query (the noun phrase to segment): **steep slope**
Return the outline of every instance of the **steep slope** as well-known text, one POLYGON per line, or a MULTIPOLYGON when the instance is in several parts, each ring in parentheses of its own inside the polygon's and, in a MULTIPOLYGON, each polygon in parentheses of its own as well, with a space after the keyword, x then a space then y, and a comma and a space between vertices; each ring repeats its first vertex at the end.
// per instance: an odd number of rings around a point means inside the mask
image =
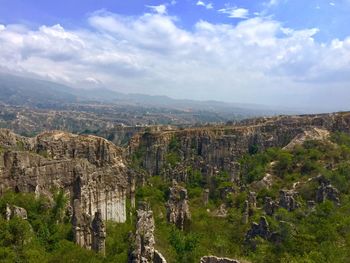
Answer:
POLYGON ((323 129, 330 132, 338 131, 350 133, 350 113, 336 113, 334 114, 292 116, 284 116, 268 118, 253 119, 241 122, 236 125, 228 126, 216 126, 154 132, 148 132, 142 133, 134 137, 131 141, 129 149, 131 155, 133 154, 134 161, 138 163, 151 175, 158 175, 163 174, 171 178, 172 176, 179 180, 185 180, 187 166, 200 170, 207 177, 211 177, 216 173, 223 170, 229 173, 232 180, 238 180, 239 161, 242 156, 247 153, 254 153, 262 151, 272 147, 286 147, 294 138, 314 129, 323 129))
POLYGON ((62 132, 47 132, 33 138, 20 137, 6 130, 0 130, 0 143, 1 147, 0 166, 1 192, 11 189, 17 192, 34 192, 38 195, 52 196, 56 189, 63 189, 69 197, 71 208, 75 199, 79 199, 81 204, 81 210, 89 215, 93 215, 100 208, 103 219, 124 222, 126 218, 126 196, 129 185, 128 181, 127 168, 123 159, 121 149, 104 139, 92 136, 79 136, 62 132))

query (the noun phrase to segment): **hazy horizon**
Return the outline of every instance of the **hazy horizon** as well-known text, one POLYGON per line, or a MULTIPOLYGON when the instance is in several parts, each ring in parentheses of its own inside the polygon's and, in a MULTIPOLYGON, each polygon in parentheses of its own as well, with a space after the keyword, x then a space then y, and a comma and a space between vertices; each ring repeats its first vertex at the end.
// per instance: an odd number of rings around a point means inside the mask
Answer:
POLYGON ((131 1, 120 3, 111 0, 93 1, 58 2, 5 0, 1 2, 0 19, 0 71, 49 80, 77 88, 106 88, 125 93, 135 93, 151 95, 164 95, 175 99, 210 100, 238 103, 247 103, 277 107, 308 109, 318 111, 332 111, 349 110, 350 88, 350 33, 347 27, 349 21, 350 1, 299 1, 278 0, 249 2, 245 1, 131 1))

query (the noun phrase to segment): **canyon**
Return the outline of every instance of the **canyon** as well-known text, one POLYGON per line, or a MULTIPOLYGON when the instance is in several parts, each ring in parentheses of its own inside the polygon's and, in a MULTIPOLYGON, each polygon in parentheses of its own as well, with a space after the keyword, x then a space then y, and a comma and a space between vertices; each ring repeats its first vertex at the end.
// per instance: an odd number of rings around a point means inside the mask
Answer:
MULTIPOLYGON (((159 176, 167 182, 173 182, 167 204, 167 219, 182 231, 191 219, 187 190, 178 184, 189 182, 190 169, 199 171, 207 188, 204 194, 204 205, 208 204, 209 195, 216 187, 211 180, 223 172, 228 173, 228 181, 243 188, 240 159, 247 154, 255 154, 273 147, 291 148, 308 140, 326 140, 329 133, 340 132, 350 134, 350 112, 329 114, 270 117, 245 120, 235 124, 185 128, 165 127, 125 131, 121 137, 114 136, 114 140, 126 146, 120 147, 104 138, 91 135, 80 135, 59 131, 44 132, 34 137, 25 137, 18 135, 7 129, 0 129, 0 196, 9 190, 19 193, 33 193, 37 196, 45 196, 52 200, 55 191, 62 190, 69 200, 66 209, 71 212, 74 237, 75 242, 82 247, 105 253, 105 243, 106 234, 104 222, 110 221, 125 223, 129 216, 127 209, 128 201, 135 210, 135 192, 147 183, 152 176, 159 176)), ((137 211, 136 245, 132 262, 165 262, 164 257, 155 249, 154 224, 153 214, 148 205, 144 204, 137 211)), ((267 215, 272 215, 278 205, 292 212, 299 207, 294 192, 280 189, 280 202, 273 201, 267 197, 264 208, 267 215)), ((339 192, 327 180, 320 182, 317 198, 321 202, 329 198, 339 205, 339 192)), ((245 238, 248 240, 257 236, 270 240, 273 233, 269 233, 267 219, 262 217, 259 224, 255 222, 245 238)), ((256 209, 256 193, 250 193, 250 197, 246 202, 243 222, 247 224, 250 217, 250 209, 256 209)), ((234 260, 205 257, 201 262, 239 262, 234 260)))

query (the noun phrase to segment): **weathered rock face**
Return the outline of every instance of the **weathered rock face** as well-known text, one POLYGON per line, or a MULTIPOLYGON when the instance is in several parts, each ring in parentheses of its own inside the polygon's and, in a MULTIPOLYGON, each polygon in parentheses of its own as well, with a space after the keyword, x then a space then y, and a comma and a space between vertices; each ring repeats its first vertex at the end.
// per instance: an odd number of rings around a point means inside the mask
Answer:
POLYGON ((27 220, 27 212, 24 208, 13 205, 6 204, 6 220, 8 221, 13 218, 16 217, 27 220))
POLYGON ((154 236, 155 224, 154 220, 153 213, 150 209, 148 203, 140 202, 137 212, 137 220, 135 238, 134 250, 130 255, 129 262, 134 263, 166 263, 165 259, 159 251, 155 250, 155 240, 154 236))
POLYGON ((91 222, 91 216, 82 211, 81 208, 80 200, 75 198, 73 208, 73 215, 72 219, 73 231, 74 239, 75 243, 82 247, 87 249, 91 249, 92 247, 92 243, 91 222))
POLYGON ((337 114, 312 115, 294 116, 286 116, 270 118, 263 118, 244 121, 234 126, 193 128, 189 129, 143 133, 136 136, 131 140, 130 147, 130 153, 136 152, 139 148, 143 150, 142 165, 150 174, 162 174, 163 170, 167 168, 167 154, 172 150, 171 143, 175 138, 177 144, 176 153, 179 157, 180 163, 174 168, 179 170, 174 174, 166 172, 165 174, 169 179, 186 180, 186 173, 182 173, 180 167, 186 167, 186 162, 188 162, 197 169, 199 169, 206 178, 215 176, 215 171, 220 170, 225 170, 230 174, 232 181, 239 181, 239 168, 238 161, 245 153, 265 150, 269 147, 286 147, 291 141, 298 142, 309 136, 319 135, 321 137, 327 136, 326 132, 339 131, 350 133, 350 113, 339 113, 337 114))
POLYGON ((221 258, 213 256, 205 256, 200 259, 200 263, 241 263, 238 260, 226 258, 221 258))
POLYGON ((289 190, 282 190, 281 189, 280 194, 279 206, 288 210, 289 211, 293 211, 299 207, 300 206, 296 200, 296 197, 298 193, 292 190, 288 191, 289 190))
POLYGON ((187 190, 179 185, 178 185, 176 181, 173 181, 173 186, 169 188, 170 192, 169 199, 166 206, 167 208, 167 218, 168 222, 176 225, 179 229, 183 230, 185 225, 185 224, 189 222, 191 217, 188 203, 188 199, 187 190))
POLYGON ((103 254, 101 255, 105 255, 105 244, 106 234, 105 225, 102 219, 102 215, 101 210, 98 210, 95 214, 94 218, 91 225, 92 231, 92 249, 97 252, 103 254))
POLYGON ((111 220, 123 223, 126 219, 126 194, 129 186, 126 167, 122 157, 122 150, 110 143, 104 139, 92 136, 81 136, 60 132, 51 132, 42 134, 34 138, 24 138, 11 133, 6 130, 0 130, 0 143, 4 149, 0 157, 0 194, 7 189, 12 189, 18 192, 33 192, 50 196, 53 188, 63 189, 70 198, 70 204, 73 208, 73 201, 79 198, 82 211, 91 216, 100 208, 103 220, 111 220))

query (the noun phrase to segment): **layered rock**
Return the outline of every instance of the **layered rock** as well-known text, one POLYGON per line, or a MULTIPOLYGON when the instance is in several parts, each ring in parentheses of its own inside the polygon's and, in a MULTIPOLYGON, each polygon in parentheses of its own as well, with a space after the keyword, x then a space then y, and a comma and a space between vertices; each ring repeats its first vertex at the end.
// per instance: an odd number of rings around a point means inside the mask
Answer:
POLYGON ((200 259, 200 263, 241 263, 238 260, 226 258, 221 258, 214 256, 205 256, 200 259))
POLYGON ((80 246, 87 249, 91 249, 92 247, 92 241, 91 220, 91 216, 83 211, 82 213, 80 201, 79 199, 74 199, 72 223, 73 227, 74 242, 80 246))
POLYGON ((270 118, 263 118, 244 121, 235 125, 219 127, 221 126, 210 127, 192 128, 181 130, 175 130, 155 132, 149 132, 137 135, 132 138, 129 149, 131 153, 137 152, 139 149, 143 149, 142 166, 151 174, 161 174, 163 169, 167 167, 167 157, 168 153, 175 150, 170 146, 174 139, 177 143, 176 153, 182 161, 177 165, 179 169, 175 174, 166 174, 172 179, 176 178, 180 179, 178 175, 184 176, 187 174, 181 172, 181 167, 186 167, 188 163, 193 167, 201 171, 204 177, 209 183, 209 178, 215 175, 215 171, 220 170, 227 171, 230 175, 232 181, 239 181, 239 168, 238 161, 245 153, 253 153, 257 151, 262 151, 270 147, 285 147, 294 140, 295 143, 300 143, 305 139, 319 135, 318 138, 323 138, 327 136, 327 132, 340 131, 350 133, 350 113, 340 113, 336 114, 313 115, 293 116, 282 116, 270 118))
POLYGON ((168 222, 176 225, 179 229, 183 230, 186 224, 190 221, 191 217, 189 208, 187 191, 184 187, 180 186, 174 179, 172 186, 172 187, 169 188, 170 192, 169 199, 166 205, 167 211, 167 218, 168 222))
POLYGON ((0 157, 0 176, 1 182, 0 193, 10 189, 19 192, 34 192, 38 195, 42 194, 50 197, 53 189, 63 189, 70 198, 72 208, 74 199, 79 199, 82 211, 91 216, 100 208, 103 220, 111 220, 123 223, 126 219, 126 196, 129 185, 127 171, 121 149, 104 139, 92 136, 81 136, 60 132, 49 132, 33 138, 24 138, 10 133, 6 130, 0 130, 1 145, 4 149, 0 157))

